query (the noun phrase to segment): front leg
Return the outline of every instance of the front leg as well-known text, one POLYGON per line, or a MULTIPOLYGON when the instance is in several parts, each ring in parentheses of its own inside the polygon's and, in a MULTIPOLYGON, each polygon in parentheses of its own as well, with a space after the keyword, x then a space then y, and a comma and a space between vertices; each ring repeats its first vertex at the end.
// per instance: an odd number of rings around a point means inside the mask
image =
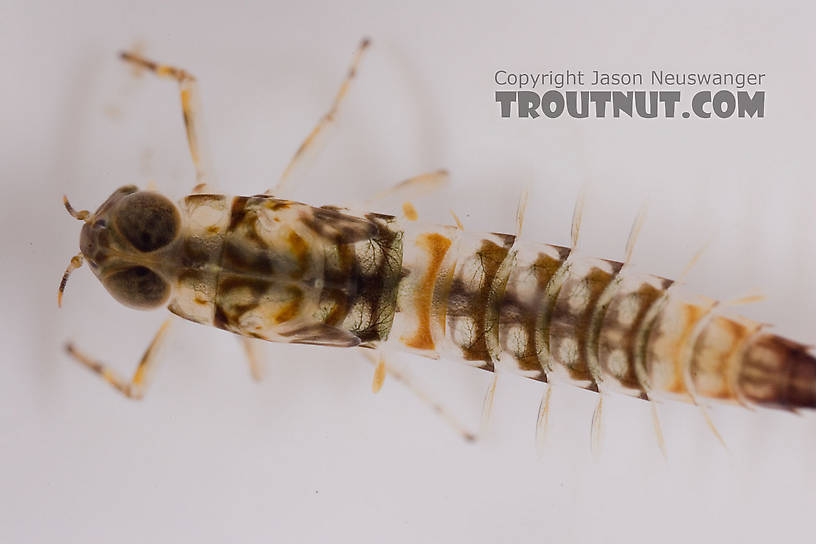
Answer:
POLYGON ((168 318, 159 329, 143 355, 131 379, 128 381, 107 365, 91 358, 81 352, 70 342, 66 344, 66 350, 74 359, 102 377, 122 394, 132 399, 142 399, 148 386, 150 376, 155 367, 155 355, 169 328, 172 318, 168 318))

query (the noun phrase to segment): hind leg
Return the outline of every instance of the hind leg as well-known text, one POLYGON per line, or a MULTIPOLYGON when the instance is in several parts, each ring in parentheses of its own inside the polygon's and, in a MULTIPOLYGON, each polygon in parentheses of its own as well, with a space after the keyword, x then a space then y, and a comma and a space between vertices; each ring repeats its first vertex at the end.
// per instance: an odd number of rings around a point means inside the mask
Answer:
POLYGON ((380 351, 373 353, 368 349, 363 354, 368 361, 375 366, 375 371, 372 386, 372 391, 377 394, 382 387, 385 377, 389 376, 402 384, 421 401, 427 405, 436 413, 465 440, 471 442, 476 440, 477 436, 471 432, 452 414, 439 402, 414 382, 410 375, 391 364, 387 363, 385 355, 380 351))

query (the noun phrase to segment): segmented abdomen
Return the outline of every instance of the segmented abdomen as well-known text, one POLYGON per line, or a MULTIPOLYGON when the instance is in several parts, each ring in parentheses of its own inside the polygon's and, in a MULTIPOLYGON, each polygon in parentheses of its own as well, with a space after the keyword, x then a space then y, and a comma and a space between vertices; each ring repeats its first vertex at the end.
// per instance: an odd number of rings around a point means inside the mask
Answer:
POLYGON ((723 317, 714 301, 684 297, 667 279, 639 274, 617 262, 574 255, 565 247, 518 242, 511 235, 498 234, 478 236, 445 227, 410 230, 404 236, 403 277, 391 339, 423 355, 457 358, 491 371, 499 364, 525 376, 543 381, 561 380, 592 390, 611 390, 642 397, 666 397, 690 400, 700 397, 787 408, 816 407, 816 361, 804 346, 764 331, 759 324, 740 318, 723 317))
POLYGON ((620 263, 580 256, 563 247, 522 242, 506 234, 475 235, 447 226, 400 225, 393 217, 311 206, 264 196, 231 198, 221 195, 191 195, 182 201, 183 235, 175 256, 177 275, 169 310, 185 318, 265 340, 350 347, 360 345, 374 347, 388 340, 426 356, 458 359, 491 371, 499 364, 525 376, 542 381, 561 380, 592 390, 612 390, 643 397, 668 396, 689 400, 701 397, 790 408, 816 406, 816 361, 802 345, 764 331, 759 324, 743 319, 723 317, 713 301, 684 298, 666 279, 634 273, 620 263))

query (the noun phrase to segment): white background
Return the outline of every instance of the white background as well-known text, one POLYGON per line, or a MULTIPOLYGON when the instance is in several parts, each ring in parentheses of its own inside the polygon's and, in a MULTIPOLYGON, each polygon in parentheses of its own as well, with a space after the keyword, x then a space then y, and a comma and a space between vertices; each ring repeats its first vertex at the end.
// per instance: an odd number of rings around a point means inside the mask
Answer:
MULTIPOLYGON (((329 104, 359 38, 370 35, 374 43, 322 153, 298 176, 292 197, 315 204, 350 202, 420 172, 446 167, 453 173, 451 187, 417 204, 422 221, 449 223, 452 208, 468 229, 513 232, 515 203, 524 185, 532 187, 526 236, 566 245, 572 206, 583 184, 589 183, 582 244, 588 254, 620 259, 631 222, 647 199, 650 212, 636 250, 636 262, 646 271, 676 278, 699 247, 711 243, 687 281, 689 290, 727 300, 761 289, 767 300, 735 309, 803 342, 816 342, 814 138, 814 9, 747 0, 728 6, 687 0, 672 7, 657 2, 456 4, 429 2, 326 4, 284 2, 215 7, 196 2, 13 2, 5 6, 0 35, 2 127, 2 361, 0 375, 0 541, 13 542, 244 541, 248 542, 585 541, 667 542, 800 540, 811 535, 816 483, 816 417, 724 407, 711 409, 729 449, 720 446, 694 407, 669 403, 660 406, 669 455, 664 461, 656 445, 647 403, 611 397, 606 405, 605 442, 599 462, 590 454, 589 429, 596 396, 566 387, 554 389, 549 444, 539 459, 532 440, 542 384, 501 376, 491 434, 476 445, 465 444, 429 408, 393 380, 376 397, 370 393, 371 367, 354 352, 296 346, 264 345, 267 378, 253 384, 239 344, 225 332, 177 321, 152 388, 143 402, 127 401, 63 354, 66 339, 129 373, 164 316, 163 311, 140 313, 119 306, 85 268, 71 277, 62 311, 55 308, 58 277, 77 248, 80 226, 60 206, 63 192, 79 207, 93 209, 119 185, 152 181, 175 199, 194 185, 174 84, 134 75, 116 60, 117 51, 140 44, 147 55, 190 69, 200 80, 218 190, 236 194, 256 194, 274 183, 294 150, 329 104), (765 120, 502 120, 494 100, 493 71, 593 70, 644 71, 659 67, 675 71, 742 71, 767 73, 765 120)), ((491 376, 452 362, 402 358, 398 362, 472 428, 478 427, 482 396, 491 376)))

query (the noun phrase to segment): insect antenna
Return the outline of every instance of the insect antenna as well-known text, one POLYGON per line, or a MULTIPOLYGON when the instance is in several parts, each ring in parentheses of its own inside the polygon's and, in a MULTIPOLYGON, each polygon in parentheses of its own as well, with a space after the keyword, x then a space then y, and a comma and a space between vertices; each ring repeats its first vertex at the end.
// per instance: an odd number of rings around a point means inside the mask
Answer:
POLYGON ((64 194, 63 199, 64 205, 69 214, 76 219, 86 221, 90 214, 88 210, 77 211, 72 207, 67 198, 64 194))
MULTIPOLYGON (((61 307, 63 293, 70 275, 73 271, 81 267, 83 263, 83 258, 81 252, 72 258, 61 279, 58 291, 58 307, 61 307)), ((70 215, 76 219, 87 222, 90 212, 87 210, 82 210, 78 211, 73 208, 64 194, 63 199, 63 204, 70 215)))
POLYGON ((58 307, 61 307, 63 293, 70 275, 73 271, 81 267, 83 263, 83 258, 81 252, 72 258, 63 275, 59 285, 58 294, 58 307))

